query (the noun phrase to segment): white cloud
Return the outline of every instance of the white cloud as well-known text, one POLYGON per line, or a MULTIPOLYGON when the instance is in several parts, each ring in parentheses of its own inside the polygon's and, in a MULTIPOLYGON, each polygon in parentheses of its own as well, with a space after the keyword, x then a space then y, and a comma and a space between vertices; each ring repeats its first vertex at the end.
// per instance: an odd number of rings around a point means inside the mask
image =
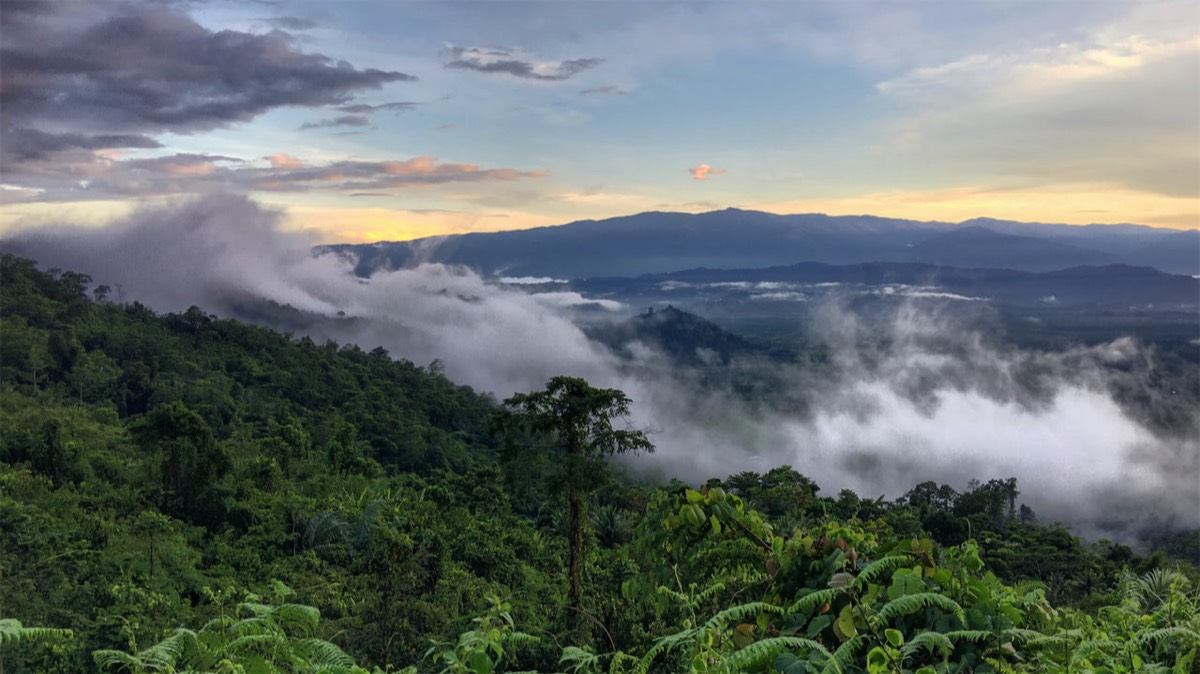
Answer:
POLYGON ((1200 137, 1200 37, 1178 34, 1177 26, 1161 24, 1156 33, 1119 33, 1110 25, 1082 40, 1006 52, 974 53, 941 64, 916 68, 877 84, 877 92, 908 111, 893 129, 893 137, 878 150, 927 165, 942 165, 946 174, 958 169, 1026 185, 1097 184, 1178 197, 1200 198, 1200 164, 1194 160, 1200 137))

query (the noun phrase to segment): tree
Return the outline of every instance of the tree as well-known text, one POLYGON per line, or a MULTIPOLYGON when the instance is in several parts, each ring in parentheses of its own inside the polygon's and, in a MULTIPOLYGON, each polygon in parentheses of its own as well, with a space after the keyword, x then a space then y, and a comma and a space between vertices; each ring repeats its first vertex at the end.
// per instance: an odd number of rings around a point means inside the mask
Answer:
POLYGON ((584 530, 588 497, 600 487, 607 475, 604 459, 617 454, 653 451, 653 446, 641 430, 613 428, 613 419, 627 416, 631 400, 620 390, 594 388, 581 378, 561 376, 551 379, 544 390, 516 395, 504 401, 505 409, 497 424, 498 430, 505 436, 510 458, 516 458, 524 451, 532 451, 546 456, 554 467, 550 479, 551 490, 565 495, 567 508, 568 566, 568 606, 577 625, 580 617, 584 530))
POLYGON ((163 492, 159 500, 161 509, 167 514, 199 524, 214 524, 214 520, 223 510, 217 484, 231 468, 230 460, 217 443, 212 431, 205 420, 181 402, 176 401, 158 407, 131 427, 135 440, 149 454, 159 460, 159 479, 163 492))

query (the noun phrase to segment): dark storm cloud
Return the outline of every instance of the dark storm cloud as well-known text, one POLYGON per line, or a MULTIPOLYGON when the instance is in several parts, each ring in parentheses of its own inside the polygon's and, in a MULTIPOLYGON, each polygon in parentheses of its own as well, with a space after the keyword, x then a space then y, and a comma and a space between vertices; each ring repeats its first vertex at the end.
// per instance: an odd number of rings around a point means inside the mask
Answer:
MULTIPOLYGON (((7 135, 20 128, 35 128, 43 134, 63 136, 57 143, 69 147, 88 147, 88 143, 73 142, 82 134, 113 139, 127 133, 131 140, 160 132, 191 133, 249 120, 275 107, 339 105, 358 92, 416 78, 400 72, 357 68, 346 62, 296 50, 292 36, 279 30, 260 35, 231 30, 211 31, 170 7, 100 3, 71 5, 72 12, 47 12, 44 4, 33 2, 5 2, 4 43, 0 50, 5 79, 0 87, 0 126, 7 135)), ((145 142, 132 142, 128 147, 145 147, 145 142)), ((43 137, 39 142, 44 146, 52 144, 43 137)))
POLYGON ((92 150, 122 148, 154 148, 161 147, 160 143, 149 137, 137 134, 98 134, 62 133, 52 134, 29 128, 17 128, 4 130, 4 141, 0 146, 0 159, 5 163, 42 158, 50 154, 71 150, 92 150))
POLYGON ((309 122, 302 125, 299 130, 308 130, 321 128, 340 127, 344 126, 349 127, 364 127, 369 125, 370 121, 368 117, 359 115, 348 115, 330 119, 323 120, 316 122, 309 122))
POLYGON ((516 50, 504 47, 463 47, 449 46, 444 51, 445 67, 471 70, 492 74, 506 74, 520 78, 544 81, 563 81, 583 71, 599 65, 604 59, 586 58, 557 61, 538 62, 522 59, 522 55, 516 50))

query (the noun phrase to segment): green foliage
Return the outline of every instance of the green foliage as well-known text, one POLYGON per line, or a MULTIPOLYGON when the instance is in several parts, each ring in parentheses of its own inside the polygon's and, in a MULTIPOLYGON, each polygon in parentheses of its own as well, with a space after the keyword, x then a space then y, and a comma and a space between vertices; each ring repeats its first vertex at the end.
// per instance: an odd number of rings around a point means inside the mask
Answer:
MULTIPOLYGON (((535 644, 539 641, 536 637, 514 630, 514 623, 507 603, 494 596, 488 598, 490 606, 486 612, 473 620, 475 627, 462 633, 455 644, 436 643, 426 654, 436 664, 441 664, 440 674, 492 674, 505 656, 506 650, 535 644)), ((564 654, 564 658, 580 661, 582 652, 577 650, 571 657, 564 654)))
POLYGON ((101 671, 140 674, 151 672, 259 672, 263 674, 298 674, 306 672, 324 672, 330 674, 367 674, 367 670, 355 665, 353 659, 333 643, 313 637, 319 623, 319 613, 314 607, 292 604, 274 606, 255 603, 242 603, 237 606, 237 613, 243 617, 221 615, 208 622, 198 631, 180 629, 147 649, 134 653, 112 650, 96 650, 92 657, 101 671))

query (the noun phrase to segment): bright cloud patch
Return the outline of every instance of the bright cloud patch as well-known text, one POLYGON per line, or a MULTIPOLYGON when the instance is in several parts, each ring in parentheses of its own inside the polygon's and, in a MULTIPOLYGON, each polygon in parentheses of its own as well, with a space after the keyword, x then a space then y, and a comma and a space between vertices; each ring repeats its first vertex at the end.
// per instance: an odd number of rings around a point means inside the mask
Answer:
POLYGON ((695 180, 706 180, 711 175, 719 175, 728 172, 724 169, 710 167, 708 164, 702 164, 688 169, 695 180))

